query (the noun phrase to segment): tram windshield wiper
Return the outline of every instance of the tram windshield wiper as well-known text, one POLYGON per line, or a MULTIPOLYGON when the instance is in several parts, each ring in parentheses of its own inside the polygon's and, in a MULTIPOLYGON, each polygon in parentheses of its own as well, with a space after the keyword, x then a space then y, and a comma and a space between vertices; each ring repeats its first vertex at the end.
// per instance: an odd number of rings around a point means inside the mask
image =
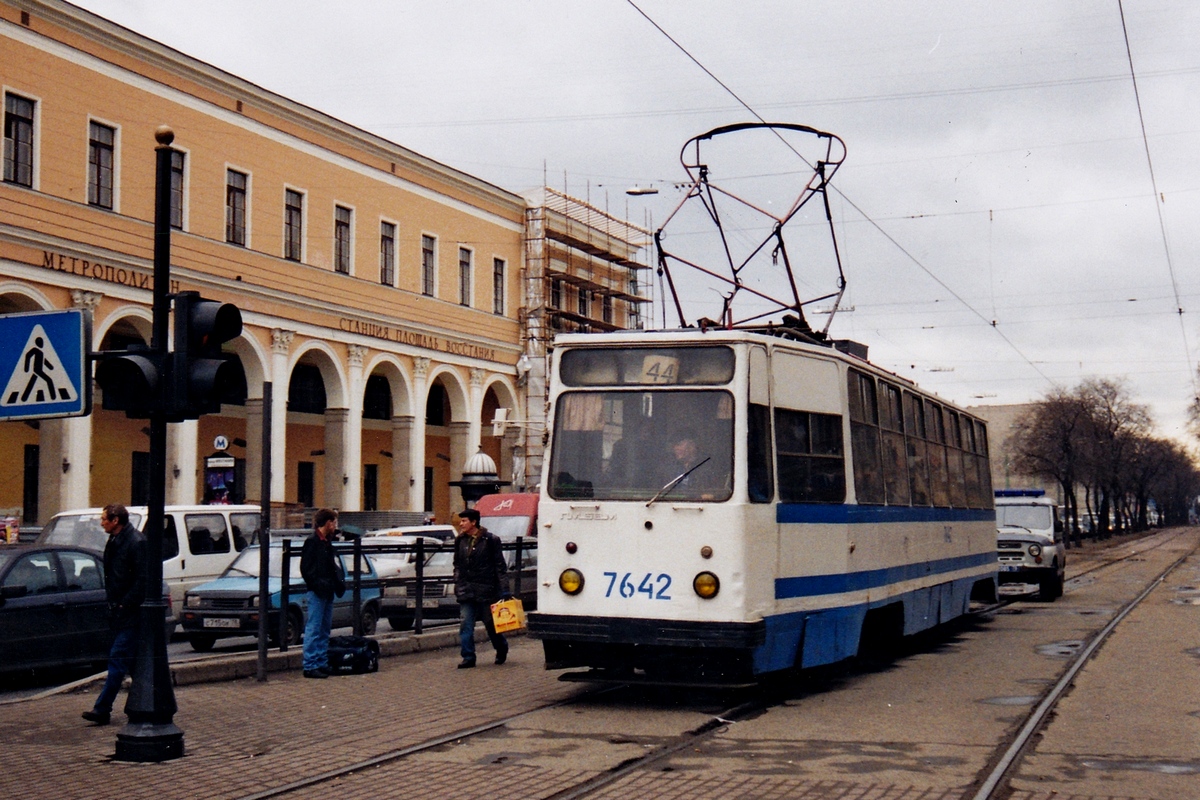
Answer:
POLYGON ((711 460, 711 456, 705 458, 684 472, 672 479, 665 485, 661 488, 657 494, 647 502, 646 507, 650 506, 686 478, 693 472, 701 466, 711 460))

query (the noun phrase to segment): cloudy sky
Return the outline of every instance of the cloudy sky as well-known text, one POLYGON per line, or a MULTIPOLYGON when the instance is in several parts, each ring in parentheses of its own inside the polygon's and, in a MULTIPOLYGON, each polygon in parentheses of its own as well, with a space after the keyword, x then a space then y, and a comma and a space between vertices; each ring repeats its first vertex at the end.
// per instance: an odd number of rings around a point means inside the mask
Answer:
MULTIPOLYGON (((689 138, 715 127, 754 119, 803 124, 838 135, 847 147, 830 199, 848 288, 830 334, 867 343, 873 361, 964 405, 1019 403, 1094 376, 1126 381, 1132 396, 1151 407, 1160 434, 1182 438, 1200 350, 1200 47, 1200 4, 1190 0, 933 0, 905 4, 860 0, 343 0, 78 0, 78 5, 203 61, 507 189, 519 192, 545 183, 652 228, 662 223, 682 199, 679 150, 689 138), (659 188, 657 196, 629 197, 624 190, 634 185, 659 188)), ((750 145, 725 151, 719 174, 733 188, 788 204, 807 179, 805 163, 750 145)), ((816 248, 801 269, 811 295, 834 289, 827 252, 816 248)), ((695 316, 720 313, 716 295, 695 316)))

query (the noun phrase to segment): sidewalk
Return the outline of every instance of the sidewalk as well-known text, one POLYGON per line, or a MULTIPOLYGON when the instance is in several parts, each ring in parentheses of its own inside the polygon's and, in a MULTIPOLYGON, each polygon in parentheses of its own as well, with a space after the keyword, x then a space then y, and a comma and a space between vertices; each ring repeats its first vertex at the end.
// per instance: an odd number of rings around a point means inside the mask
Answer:
POLYGON ((507 665, 493 666, 490 644, 479 647, 480 667, 458 671, 457 630, 379 638, 384 652, 395 657, 381 659, 379 673, 308 680, 300 676, 298 649, 273 656, 272 667, 281 670, 294 662, 297 668, 271 673, 264 683, 251 678, 256 672, 256 652, 175 666, 177 713, 173 721, 184 731, 185 757, 154 765, 112 761, 117 735, 124 723, 125 692, 118 698, 112 726, 98 727, 85 724, 79 714, 91 707, 100 682, 0 707, 0 737, 5 749, 4 769, 0 774, 0 796, 14 798, 100 798, 120 796, 124 800, 175 798, 235 798, 287 784, 301 777, 344 766, 437 736, 450 734, 526 710, 530 703, 560 698, 579 690, 544 670, 540 643, 523 636, 510 637, 511 651, 507 665))

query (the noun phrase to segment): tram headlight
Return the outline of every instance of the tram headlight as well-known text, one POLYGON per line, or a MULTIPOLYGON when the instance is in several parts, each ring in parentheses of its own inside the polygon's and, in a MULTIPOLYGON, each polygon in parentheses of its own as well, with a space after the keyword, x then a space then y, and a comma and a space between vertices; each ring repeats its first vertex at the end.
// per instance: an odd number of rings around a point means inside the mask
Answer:
POLYGON ((710 572, 707 571, 697 574, 693 580, 693 589, 697 595, 704 599, 710 599, 714 597, 718 594, 720 587, 720 582, 716 575, 710 572))
POLYGON ((1041 555, 1042 549, 1040 545, 1036 544, 1031 544, 1028 548, 1028 552, 1030 556, 1037 557, 1041 555))
POLYGON ((568 568, 560 574, 558 583, 561 590, 568 595, 576 595, 582 590, 584 583, 584 577, 579 570, 572 568, 568 568))

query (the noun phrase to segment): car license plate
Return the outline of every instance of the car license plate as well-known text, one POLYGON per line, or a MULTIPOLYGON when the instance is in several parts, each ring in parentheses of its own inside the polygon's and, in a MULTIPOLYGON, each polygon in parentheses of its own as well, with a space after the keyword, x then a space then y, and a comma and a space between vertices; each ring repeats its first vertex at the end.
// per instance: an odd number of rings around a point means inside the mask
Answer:
MULTIPOLYGON (((437 599, 424 599, 422 602, 422 608, 429 609, 436 608, 440 605, 437 599)), ((406 603, 407 608, 416 608, 416 599, 409 599, 406 603)))
POLYGON ((1016 572, 1021 569, 1021 565, 1001 565, 999 569, 1002 572, 1016 572))
POLYGON ((240 620, 236 618, 221 618, 207 617, 203 619, 203 627, 208 628, 240 628, 240 620))

